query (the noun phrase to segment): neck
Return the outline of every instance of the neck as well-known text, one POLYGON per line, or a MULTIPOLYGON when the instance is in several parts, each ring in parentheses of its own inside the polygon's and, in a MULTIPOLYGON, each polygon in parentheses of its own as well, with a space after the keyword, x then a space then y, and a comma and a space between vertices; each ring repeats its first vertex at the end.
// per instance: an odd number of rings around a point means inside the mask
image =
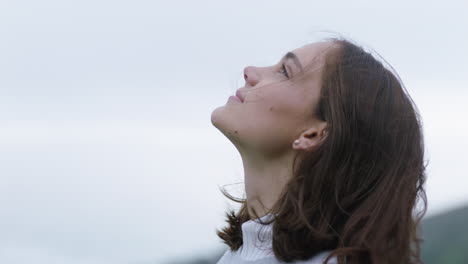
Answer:
POLYGON ((256 218, 253 212, 254 209, 259 218, 269 213, 269 211, 277 201, 286 184, 292 176, 292 163, 293 153, 292 152, 278 158, 272 159, 267 159, 257 156, 241 155, 243 163, 244 169, 245 184, 246 196, 249 214, 251 219, 255 219, 256 218))

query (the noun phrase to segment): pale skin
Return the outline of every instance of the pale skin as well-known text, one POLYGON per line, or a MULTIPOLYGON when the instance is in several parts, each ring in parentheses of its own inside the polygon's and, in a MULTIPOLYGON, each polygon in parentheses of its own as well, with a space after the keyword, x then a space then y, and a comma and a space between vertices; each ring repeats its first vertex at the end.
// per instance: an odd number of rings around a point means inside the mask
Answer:
POLYGON ((252 208, 254 208, 259 217, 264 216, 278 199, 285 186, 292 176, 292 167, 294 155, 297 151, 306 150, 313 150, 318 147, 325 137, 327 124, 314 116, 312 111, 318 102, 321 86, 320 68, 323 64, 324 51, 331 47, 331 42, 317 42, 300 47, 291 51, 297 58, 287 56, 274 65, 266 67, 259 67, 249 66, 244 69, 245 86, 240 89, 244 102, 229 99, 226 104, 215 109, 211 115, 211 122, 217 128, 231 141, 240 153, 244 169, 246 198, 248 202, 248 209, 251 219, 255 219, 252 208), (299 74, 307 67, 317 70, 306 70, 308 78, 299 80, 290 79, 299 74), (300 143, 293 143, 296 139, 300 143))

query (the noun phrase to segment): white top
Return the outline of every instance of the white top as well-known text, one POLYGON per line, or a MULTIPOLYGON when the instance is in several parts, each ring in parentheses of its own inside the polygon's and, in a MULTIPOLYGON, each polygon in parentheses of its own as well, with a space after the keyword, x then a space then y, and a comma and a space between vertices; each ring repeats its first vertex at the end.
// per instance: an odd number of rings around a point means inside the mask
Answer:
MULTIPOLYGON (((275 258, 271 245, 272 227, 273 222, 268 225, 263 225, 258 221, 250 220, 243 223, 241 226, 243 238, 243 245, 236 251, 227 250, 217 263, 218 264, 240 264, 244 263, 249 264, 276 264, 285 263, 275 258), (258 236, 263 240, 263 242, 256 236, 258 236)), ((308 260, 291 262, 298 264, 322 264, 325 259, 332 250, 327 250, 319 253, 308 260)), ((269 219, 274 215, 268 214, 259 218, 264 222, 269 219)), ((332 257, 328 263, 331 264, 338 264, 336 257, 332 257)))

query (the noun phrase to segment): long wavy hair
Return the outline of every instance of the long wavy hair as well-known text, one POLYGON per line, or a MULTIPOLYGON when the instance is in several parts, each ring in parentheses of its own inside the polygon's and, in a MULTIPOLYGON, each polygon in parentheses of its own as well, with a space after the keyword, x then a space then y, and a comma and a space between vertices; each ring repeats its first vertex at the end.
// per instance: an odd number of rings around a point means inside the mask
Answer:
MULTIPOLYGON (((325 264, 335 255, 339 264, 410 264, 423 263, 420 257, 421 230, 420 223, 427 210, 427 200, 424 184, 426 180, 426 165, 424 159, 424 145, 421 119, 416 107, 399 77, 357 44, 343 38, 327 38, 337 47, 327 52, 321 74, 322 85, 319 102, 312 114, 327 122, 327 136, 319 147, 313 151, 298 151, 293 163, 293 176, 285 186, 277 201, 268 213, 272 213, 274 218, 268 221, 259 221, 264 225, 272 223, 272 249, 277 259, 286 262, 309 259, 323 250, 331 250, 325 264), (422 200, 422 209, 418 212, 416 204, 422 200)), ((228 226, 215 232, 232 251, 238 250, 243 243, 241 224, 247 221, 259 218, 257 213, 251 208, 255 217, 248 214, 248 200, 234 197, 222 188, 221 192, 229 199, 242 205, 237 211, 230 209, 225 213, 228 226)))

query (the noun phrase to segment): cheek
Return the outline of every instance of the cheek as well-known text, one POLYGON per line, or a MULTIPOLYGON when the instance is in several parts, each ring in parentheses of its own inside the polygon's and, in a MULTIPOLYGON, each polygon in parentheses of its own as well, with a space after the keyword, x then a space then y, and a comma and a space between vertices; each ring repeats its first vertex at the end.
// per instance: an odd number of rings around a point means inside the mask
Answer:
POLYGON ((293 118, 302 115, 305 111, 304 107, 305 107, 307 99, 304 94, 300 93, 299 89, 294 89, 295 87, 287 87, 291 89, 280 93, 276 93, 272 94, 268 100, 265 100, 266 106, 269 112, 275 115, 284 116, 289 118, 293 118))
POLYGON ((296 125, 304 120, 306 112, 303 107, 304 99, 297 95, 293 93, 289 93, 287 94, 271 94, 269 98, 265 98, 262 103, 258 105, 258 113, 270 126, 275 127, 289 128, 296 125))
POLYGON ((279 146, 285 146, 290 144, 292 139, 296 136, 297 129, 303 126, 305 119, 305 111, 302 109, 304 100, 297 94, 289 92, 280 92, 273 90, 263 92, 259 92, 256 96, 251 94, 251 100, 242 111, 242 114, 238 120, 239 124, 243 124, 239 128, 239 134, 247 144, 254 144, 258 147, 265 148, 275 148, 279 146))
POLYGON ((307 110, 308 106, 307 102, 308 98, 304 98, 303 90, 302 92, 300 87, 288 85, 288 86, 279 86, 264 87, 256 91, 253 91, 249 96, 249 106, 245 117, 251 121, 253 120, 256 126, 269 126, 267 127, 288 126, 295 125, 305 120, 309 114, 307 110))

